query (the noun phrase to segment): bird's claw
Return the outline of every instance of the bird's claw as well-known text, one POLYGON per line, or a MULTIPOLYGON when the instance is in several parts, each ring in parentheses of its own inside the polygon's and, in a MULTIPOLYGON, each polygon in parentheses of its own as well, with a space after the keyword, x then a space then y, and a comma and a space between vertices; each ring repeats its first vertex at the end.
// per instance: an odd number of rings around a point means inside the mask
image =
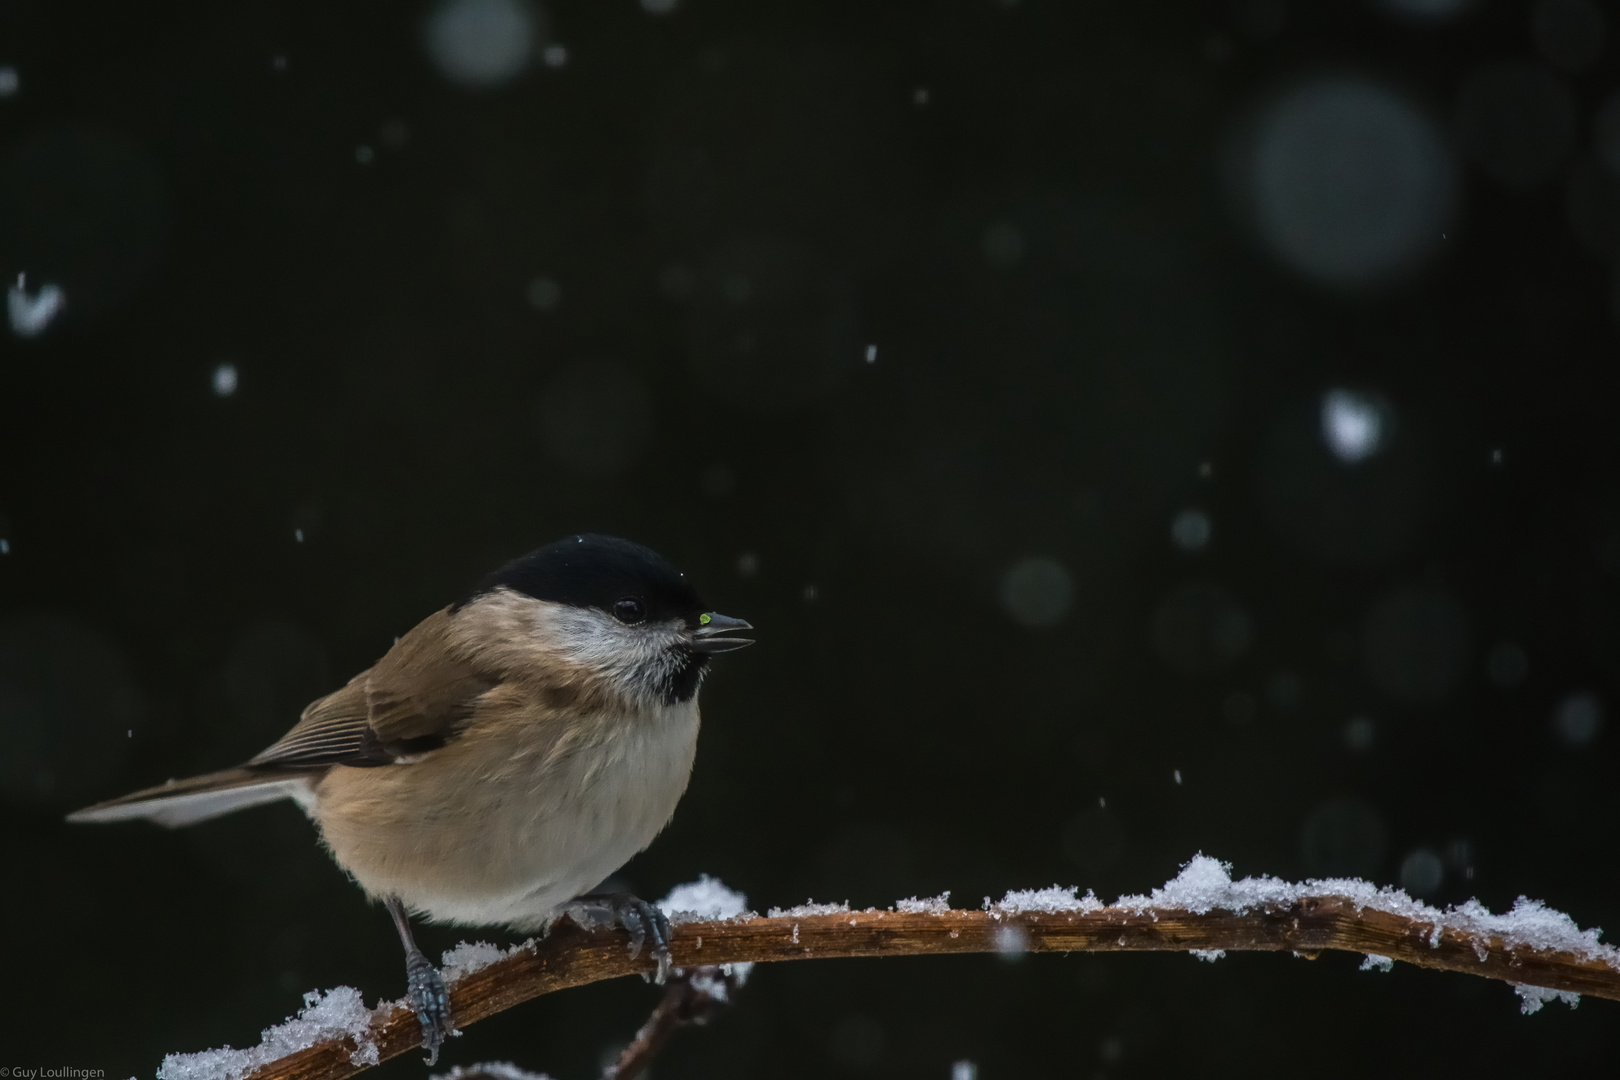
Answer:
POLYGON ((629 893, 613 893, 579 898, 575 903, 576 907, 604 911, 611 915, 613 922, 627 931, 630 936, 630 955, 633 959, 639 957, 643 949, 651 941, 651 952, 656 964, 652 979, 662 986, 671 971, 669 944, 671 931, 667 916, 657 907, 629 893))
POLYGON ((455 1032, 448 992, 441 974, 422 952, 414 950, 407 954, 407 980, 409 1001, 418 1019, 422 1035, 422 1046, 428 1053, 426 1063, 431 1066, 436 1063, 439 1048, 447 1037, 455 1032))

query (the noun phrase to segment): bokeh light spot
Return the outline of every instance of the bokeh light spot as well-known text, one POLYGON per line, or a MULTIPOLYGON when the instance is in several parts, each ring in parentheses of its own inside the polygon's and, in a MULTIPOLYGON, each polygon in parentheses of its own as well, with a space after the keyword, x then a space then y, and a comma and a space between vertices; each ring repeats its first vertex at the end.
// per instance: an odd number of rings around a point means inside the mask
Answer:
POLYGON ((1378 452, 1384 442, 1390 418, 1390 409, 1374 396, 1334 388, 1324 395, 1321 410, 1322 433, 1329 450, 1340 460, 1348 464, 1360 462, 1378 452))
POLYGON ((1189 508, 1178 513, 1172 521, 1171 530, 1171 537, 1176 546, 1185 552, 1196 552, 1206 547, 1211 539, 1212 523, 1208 515, 1201 510, 1189 508))
POLYGON ((41 286, 36 294, 28 290, 25 275, 19 275, 16 283, 8 290, 7 301, 8 318, 13 332, 22 337, 34 337, 43 333, 65 306, 66 296, 56 284, 47 283, 41 286))
POLYGON ((215 395, 222 398, 232 396, 238 390, 239 378, 238 371, 234 364, 228 363, 221 363, 214 369, 211 379, 212 390, 215 395))
POLYGON ((1017 563, 1006 572, 1001 582, 1000 597, 1004 610, 1019 624, 1033 628, 1048 628, 1061 623, 1068 614, 1074 598, 1074 584, 1070 572, 1055 559, 1044 557, 1031 557, 1017 563))
POLYGON ((560 285, 553 279, 548 277, 536 277, 527 284, 525 291, 526 301, 537 310, 547 312, 554 310, 560 301, 561 295, 560 285))
POLYGON ((1476 850, 1473 842, 1465 836, 1458 836, 1449 841, 1445 850, 1445 862, 1454 871, 1458 872, 1467 880, 1471 880, 1475 873, 1476 850))
POLYGON ((448 80, 465 86, 488 87, 512 81, 528 67, 540 29, 537 12, 520 0, 443 0, 430 15, 425 28, 427 50, 434 64, 448 80))
POLYGON ((1019 962, 1028 952, 1030 940, 1029 932, 1021 926, 1011 923, 1001 923, 994 931, 993 942, 997 953, 1004 962, 1019 962))
POLYGON ((1569 695, 1560 702, 1554 711, 1552 719, 1553 730, 1560 740, 1570 747, 1583 747, 1594 741, 1602 731, 1605 718, 1602 701, 1592 693, 1582 692, 1569 695))
POLYGON ((1402 861, 1399 872, 1399 880, 1402 888, 1415 897, 1428 897, 1438 892, 1443 880, 1444 866, 1440 857, 1433 851, 1427 848, 1418 848, 1407 855, 1402 861))
POLYGON ((1414 107, 1392 91, 1370 82, 1351 78, 1324 78, 1296 88, 1260 117, 1248 166, 1249 188, 1260 236, 1281 260, 1310 277, 1333 285, 1362 286, 1390 277, 1421 261, 1435 249, 1452 213, 1454 177, 1449 155, 1433 125, 1414 107))

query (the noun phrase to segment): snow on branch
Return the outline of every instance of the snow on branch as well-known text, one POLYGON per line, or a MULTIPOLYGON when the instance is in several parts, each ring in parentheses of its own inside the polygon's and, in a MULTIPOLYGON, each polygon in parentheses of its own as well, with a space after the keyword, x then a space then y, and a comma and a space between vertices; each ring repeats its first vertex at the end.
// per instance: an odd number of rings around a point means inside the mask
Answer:
MULTIPOLYGON (((1401 891, 1352 879, 1313 880, 1298 884, 1267 877, 1232 880, 1229 865, 1200 854, 1163 887, 1105 905, 1092 894, 1059 887, 1014 892, 977 910, 949 909, 946 898, 901 900, 893 909, 850 911, 843 905, 806 905, 761 917, 744 909, 743 897, 710 878, 678 889, 663 903, 674 925, 670 947, 676 967, 689 969, 801 959, 995 952, 1182 951, 1211 962, 1230 951, 1289 951, 1312 958, 1326 949, 1365 954, 1362 969, 1388 970, 1395 962, 1476 975, 1512 984, 1526 1014, 1555 999, 1574 1006, 1583 994, 1620 1001, 1620 949, 1599 942, 1599 930, 1581 930, 1568 915, 1522 897, 1507 914, 1493 914, 1475 900, 1444 911, 1415 901, 1401 891)), ((160 1080, 336 1080, 419 1047, 418 1020, 403 1002, 384 1003, 366 1016, 353 990, 342 988, 311 1000, 304 1014, 266 1032, 260 1048, 171 1055, 159 1071, 160 1080)), ((509 949, 462 945, 445 956, 455 1019, 460 1028, 546 993, 654 969, 650 956, 630 958, 624 933, 610 929, 582 930, 564 921, 548 937, 509 949)))

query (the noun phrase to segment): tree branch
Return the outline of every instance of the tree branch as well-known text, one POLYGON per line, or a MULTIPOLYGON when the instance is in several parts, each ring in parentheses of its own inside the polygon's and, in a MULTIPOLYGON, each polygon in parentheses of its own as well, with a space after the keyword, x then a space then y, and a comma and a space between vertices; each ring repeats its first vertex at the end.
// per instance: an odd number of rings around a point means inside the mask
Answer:
MULTIPOLYGON (((1517 984, 1620 1000, 1620 969, 1603 957, 1506 943, 1501 937, 1444 926, 1432 920, 1381 911, 1340 896, 1308 896, 1238 914, 1216 910, 1201 914, 1172 908, 1122 906, 1053 912, 943 910, 923 913, 878 910, 685 923, 675 927, 670 946, 674 965, 685 968, 760 961, 999 952, 1164 951, 1292 951, 1311 958, 1326 949, 1384 956, 1420 967, 1459 972, 1517 984)), ((459 978, 449 986, 456 1020, 461 1029, 532 998, 579 985, 653 970, 650 956, 630 958, 624 932, 607 929, 584 931, 564 921, 547 938, 459 978)), ((322 1042, 260 1067, 251 1080, 340 1080, 365 1068, 349 1060, 355 1043, 346 1037, 322 1042)), ((421 1040, 412 1010, 398 1003, 373 1017, 371 1035, 382 1061, 417 1049, 421 1040)))
POLYGON ((679 969, 669 980, 664 996, 630 1044, 626 1046, 615 1063, 603 1071, 602 1080, 634 1080, 644 1072, 651 1061, 679 1028, 691 1024, 705 1024, 728 1004, 740 985, 740 976, 727 974, 717 967, 705 967, 690 971, 679 969))

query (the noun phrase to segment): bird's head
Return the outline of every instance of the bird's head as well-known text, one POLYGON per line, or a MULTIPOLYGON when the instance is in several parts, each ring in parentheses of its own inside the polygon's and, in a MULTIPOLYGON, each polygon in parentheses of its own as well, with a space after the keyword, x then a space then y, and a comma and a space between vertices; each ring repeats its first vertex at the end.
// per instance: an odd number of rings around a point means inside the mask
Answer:
POLYGON ((711 656, 750 645, 754 641, 737 633, 753 629, 748 622, 710 610, 684 575, 652 549, 617 537, 583 534, 565 538, 513 560, 486 578, 457 608, 456 618, 487 623, 487 636, 546 681, 590 683, 633 700, 664 704, 687 701, 696 694, 711 656))

